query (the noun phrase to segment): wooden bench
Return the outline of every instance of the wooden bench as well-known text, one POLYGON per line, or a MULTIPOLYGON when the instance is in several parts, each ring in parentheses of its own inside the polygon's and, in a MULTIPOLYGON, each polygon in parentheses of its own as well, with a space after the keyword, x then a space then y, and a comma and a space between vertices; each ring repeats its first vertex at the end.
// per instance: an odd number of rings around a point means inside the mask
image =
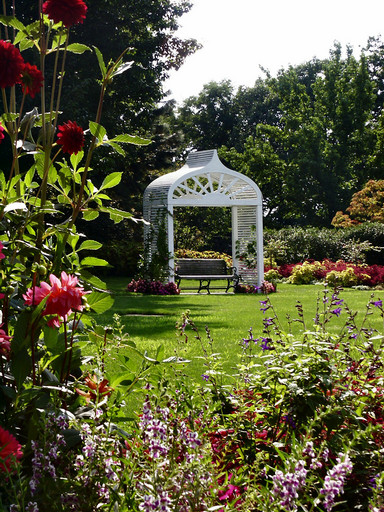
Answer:
POLYGON ((180 287, 181 280, 199 280, 200 284, 199 283, 198 293, 202 290, 207 290, 207 293, 210 294, 210 287, 211 281, 226 280, 227 284, 226 286, 216 287, 213 289, 225 289, 226 293, 231 287, 235 289, 239 281, 239 277, 234 267, 227 267, 226 262, 221 259, 202 259, 180 258, 175 263, 175 280, 178 287, 180 287))

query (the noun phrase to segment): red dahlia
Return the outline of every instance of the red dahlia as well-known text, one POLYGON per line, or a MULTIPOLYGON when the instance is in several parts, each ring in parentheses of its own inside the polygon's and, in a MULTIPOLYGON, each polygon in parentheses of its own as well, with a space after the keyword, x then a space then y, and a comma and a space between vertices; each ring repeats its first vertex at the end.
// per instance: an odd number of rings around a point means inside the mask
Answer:
POLYGON ((58 136, 58 144, 61 144, 63 147, 63 152, 71 154, 76 154, 80 151, 84 144, 84 136, 82 128, 76 124, 76 122, 69 121, 58 127, 59 131, 58 136))
POLYGON ((12 87, 17 83, 21 83, 21 74, 25 64, 19 50, 10 43, 0 39, 0 88, 12 87))
POLYGON ((36 94, 40 91, 44 78, 40 70, 34 65, 30 65, 29 63, 26 63, 22 72, 22 77, 21 81, 22 85, 23 93, 28 94, 33 98, 34 98, 36 94))
POLYGON ((83 1, 84 0, 47 0, 43 5, 43 13, 48 15, 48 17, 56 23, 62 22, 67 27, 80 23, 82 23, 86 16, 87 7, 83 1))
POLYGON ((14 436, 0 426, 0 471, 4 471, 9 474, 14 468, 15 464, 22 456, 21 446, 14 436))

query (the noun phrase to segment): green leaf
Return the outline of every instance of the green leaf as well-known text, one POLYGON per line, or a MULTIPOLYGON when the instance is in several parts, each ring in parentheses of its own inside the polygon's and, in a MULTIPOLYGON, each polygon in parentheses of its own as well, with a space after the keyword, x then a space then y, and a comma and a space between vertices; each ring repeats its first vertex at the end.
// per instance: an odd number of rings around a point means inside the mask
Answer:
POLYGON ((68 197, 61 194, 60 193, 57 197, 58 202, 61 204, 71 204, 71 200, 68 197))
POLYGON ((130 61, 128 62, 122 63, 122 64, 118 66, 116 70, 113 72, 113 76, 115 76, 123 73, 128 70, 133 66, 134 62, 135 61, 130 61))
POLYGON ((80 269, 79 273, 80 273, 81 278, 87 283, 96 288, 103 290, 107 290, 107 284, 103 281, 97 277, 91 274, 88 270, 84 269, 80 269))
POLYGON ((0 23, 1 23, 6 26, 10 26, 17 29, 17 30, 26 31, 26 29, 25 25, 15 17, 13 16, 8 16, 0 15, 0 23))
POLYGON ((96 219, 99 215, 99 212, 95 210, 86 210, 82 212, 83 219, 87 221, 91 221, 96 219))
POLYGON ((5 113, 1 115, 2 124, 6 124, 8 122, 12 122, 18 119, 18 114, 9 113, 5 113))
POLYGON ((100 266, 109 266, 109 264, 106 260, 94 257, 85 257, 81 262, 81 266, 84 267, 89 266, 87 267, 100 266))
POLYGON ((11 362, 11 370, 16 382, 18 389, 20 389, 28 376, 30 375, 32 367, 32 362, 31 358, 26 349, 23 350, 16 353, 14 353, 11 362))
POLYGON ((76 170, 79 164, 83 158, 84 156, 84 151, 80 151, 76 154, 71 154, 70 159, 72 167, 76 170))
POLYGON ((100 188, 100 191, 104 189, 110 188, 114 187, 120 183, 122 175, 122 172, 114 172, 110 174, 103 180, 103 181, 100 188))
POLYGON ((121 218, 121 220, 124 219, 131 219, 134 217, 131 213, 121 210, 109 207, 100 207, 100 212, 107 213, 112 217, 112 216, 116 216, 121 218))
POLYGON ((101 248, 102 246, 102 244, 101 243, 94 240, 85 240, 80 246, 77 250, 77 251, 86 250, 97 250, 101 248))
POLYGON ((99 49, 95 46, 93 46, 93 48, 96 54, 98 60, 99 66, 103 80, 105 78, 106 72, 106 68, 102 54, 99 49))
POLYGON ((101 125, 95 122, 91 121, 89 123, 89 127, 92 135, 96 137, 98 140, 102 142, 107 133, 105 128, 101 125))
POLYGON ((93 311, 94 311, 98 314, 101 314, 108 310, 113 306, 114 300, 110 294, 95 291, 88 295, 87 296, 87 301, 93 311))
POLYGON ((74 43, 69 45, 68 44, 67 51, 77 54, 82 54, 87 51, 90 51, 90 48, 87 46, 83 44, 78 43, 74 43))
POLYGON ((112 142, 109 140, 103 143, 104 146, 108 146, 113 148, 117 153, 125 157, 126 153, 120 145, 114 142, 112 142))
POLYGON ((151 143, 153 141, 138 136, 134 136, 126 134, 121 134, 109 140, 109 142, 126 143, 138 145, 147 145, 151 143))
MULTIPOLYGON (((33 41, 28 39, 22 39, 24 40, 20 41, 19 46, 20 52, 22 52, 28 49, 33 47, 34 45, 33 41)), ((18 33, 21 34, 21 32, 18 33)))

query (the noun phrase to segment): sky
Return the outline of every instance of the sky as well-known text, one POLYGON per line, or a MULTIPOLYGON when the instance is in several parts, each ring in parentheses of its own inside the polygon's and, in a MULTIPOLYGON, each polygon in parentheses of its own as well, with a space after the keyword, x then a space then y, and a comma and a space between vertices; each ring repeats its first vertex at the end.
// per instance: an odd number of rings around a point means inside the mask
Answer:
POLYGON ((172 91, 168 98, 174 98, 179 103, 190 96, 199 94, 205 84, 214 81, 230 80, 236 88, 241 85, 249 87, 253 85, 258 77, 265 77, 259 66, 270 71, 275 77, 279 69, 309 61, 315 57, 322 59, 327 58, 336 40, 345 48, 347 44, 353 47, 355 55, 358 57, 370 36, 384 36, 384 0, 192 0, 193 6, 190 12, 180 18, 180 28, 176 34, 183 38, 195 38, 204 47, 188 58, 181 68, 171 74, 170 79, 165 82, 165 89, 172 91))

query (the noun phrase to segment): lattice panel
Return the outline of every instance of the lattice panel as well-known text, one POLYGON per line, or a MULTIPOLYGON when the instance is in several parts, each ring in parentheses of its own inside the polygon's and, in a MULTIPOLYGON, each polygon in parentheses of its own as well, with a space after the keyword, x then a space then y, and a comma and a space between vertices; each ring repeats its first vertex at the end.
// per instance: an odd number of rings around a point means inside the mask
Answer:
POLYGON ((248 199, 257 198, 257 195, 253 187, 239 177, 235 177, 224 173, 203 173, 186 179, 177 185, 173 192, 173 199, 183 201, 186 197, 188 200, 195 199, 198 203, 203 200, 205 196, 214 196, 215 202, 224 202, 227 204, 236 199, 248 199))
MULTIPOLYGON (((237 234, 238 238, 238 247, 240 254, 245 251, 246 251, 248 243, 252 241, 256 244, 257 236, 257 209, 254 207, 239 207, 238 210, 237 234)), ((240 260, 238 264, 238 271, 241 276, 242 280, 241 282, 245 284, 251 284, 255 285, 257 282, 257 269, 250 268, 246 266, 245 262, 240 260)))

